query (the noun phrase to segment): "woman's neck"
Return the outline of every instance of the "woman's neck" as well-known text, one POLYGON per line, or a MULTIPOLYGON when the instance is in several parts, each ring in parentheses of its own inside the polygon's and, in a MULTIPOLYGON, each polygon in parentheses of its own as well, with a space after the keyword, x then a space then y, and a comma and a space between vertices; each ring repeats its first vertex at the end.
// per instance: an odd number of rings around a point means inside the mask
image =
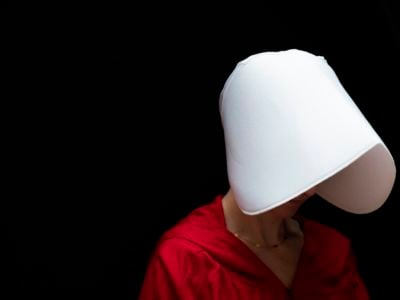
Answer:
POLYGON ((267 212, 254 216, 244 214, 237 205, 232 192, 230 190, 225 196, 222 201, 227 229, 232 232, 237 233, 242 237, 254 242, 257 243, 268 246, 279 245, 286 238, 286 220, 278 216, 271 212, 267 212))

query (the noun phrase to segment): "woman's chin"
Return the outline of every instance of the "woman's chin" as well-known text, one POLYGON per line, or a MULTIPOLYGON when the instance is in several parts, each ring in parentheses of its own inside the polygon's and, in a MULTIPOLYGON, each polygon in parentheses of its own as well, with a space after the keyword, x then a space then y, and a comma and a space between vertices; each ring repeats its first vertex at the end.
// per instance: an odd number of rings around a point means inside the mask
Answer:
POLYGON ((292 200, 283 205, 281 209, 281 214, 284 215, 286 216, 284 217, 293 217, 297 212, 301 206, 305 201, 303 200, 292 200))

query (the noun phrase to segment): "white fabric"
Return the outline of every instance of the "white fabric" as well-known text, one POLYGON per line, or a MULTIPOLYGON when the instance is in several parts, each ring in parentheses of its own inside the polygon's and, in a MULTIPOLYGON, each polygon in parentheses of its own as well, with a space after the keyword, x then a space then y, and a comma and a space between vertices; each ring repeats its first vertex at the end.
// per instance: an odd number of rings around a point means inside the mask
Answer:
POLYGON ((244 213, 252 215, 261 213, 283 204, 315 186, 319 195, 334 205, 349 212, 358 213, 368 213, 380 207, 388 197, 393 187, 396 171, 394 161, 388 149, 340 83, 335 73, 324 58, 301 50, 293 49, 284 51, 259 53, 239 62, 227 81, 221 93, 220 104, 221 118, 224 130, 229 182, 239 206, 244 213))

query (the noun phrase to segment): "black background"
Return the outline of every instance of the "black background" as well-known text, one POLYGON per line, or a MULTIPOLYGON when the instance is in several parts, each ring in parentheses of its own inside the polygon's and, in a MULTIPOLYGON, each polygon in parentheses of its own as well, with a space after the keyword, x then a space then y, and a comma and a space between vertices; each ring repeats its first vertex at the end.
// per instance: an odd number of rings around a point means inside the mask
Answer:
MULTIPOLYGON (((4 85, 10 107, 4 110, 5 162, 12 166, 6 170, 2 215, 3 283, 12 290, 15 297, 38 295, 56 298, 65 295, 119 299, 136 299, 148 261, 159 235, 194 208, 212 200, 216 194, 227 192, 227 185, 223 138, 218 109, 218 97, 225 80, 239 60, 258 52, 297 48, 324 56, 335 71, 346 89, 391 150, 396 162, 400 153, 397 141, 398 112, 400 52, 399 12, 392 1, 373 1, 362 5, 334 4, 252 3, 214 5, 201 3, 188 5, 155 4, 150 7, 102 6, 102 13, 93 11, 80 16, 55 14, 21 20, 14 12, 9 18, 7 28, 9 33, 8 54, 3 57, 8 67, 4 85)), ((337 228, 352 239, 362 275, 374 299, 383 299, 396 290, 397 276, 388 273, 399 269, 397 238, 398 190, 396 185, 389 199, 381 209, 368 215, 350 215, 335 208, 315 196, 302 208, 305 214, 337 228)))

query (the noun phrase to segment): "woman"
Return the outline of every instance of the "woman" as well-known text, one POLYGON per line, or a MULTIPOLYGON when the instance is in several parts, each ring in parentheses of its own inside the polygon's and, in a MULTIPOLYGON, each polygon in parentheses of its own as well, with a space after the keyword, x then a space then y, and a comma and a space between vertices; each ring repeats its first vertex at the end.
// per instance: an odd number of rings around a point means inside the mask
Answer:
POLYGON ((357 264, 348 239, 337 231, 320 223, 300 217, 296 213, 302 203, 316 193, 334 205, 351 213, 367 213, 378 209, 389 196, 394 183, 396 168, 390 152, 341 85, 334 72, 323 58, 304 51, 294 49, 285 51, 260 53, 249 57, 239 63, 226 82, 220 98, 220 111, 224 130, 230 190, 224 195, 219 195, 210 203, 196 209, 162 236, 150 261, 139 299, 315 299, 360 300, 369 299, 367 290, 357 270, 357 264))

